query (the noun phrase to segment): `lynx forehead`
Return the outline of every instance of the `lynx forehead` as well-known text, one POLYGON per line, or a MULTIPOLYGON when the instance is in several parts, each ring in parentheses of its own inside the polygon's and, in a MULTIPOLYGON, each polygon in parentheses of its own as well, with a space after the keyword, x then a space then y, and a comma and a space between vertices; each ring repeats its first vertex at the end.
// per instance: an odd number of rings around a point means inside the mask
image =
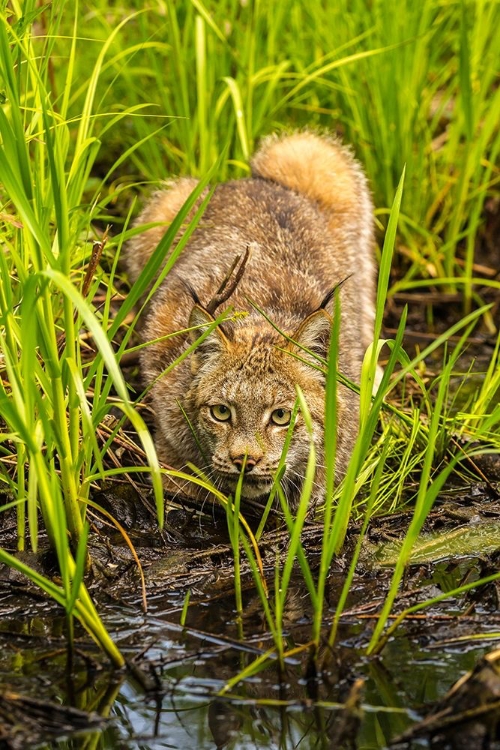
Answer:
MULTIPOLYGON (((333 139, 308 132, 266 139, 252 161, 252 177, 219 185, 184 251, 153 299, 144 328, 145 340, 156 340, 143 351, 141 364, 145 381, 152 384, 151 399, 156 421, 156 442, 160 457, 168 466, 182 470, 189 462, 200 467, 223 492, 233 492, 244 464, 243 497, 265 500, 273 483, 293 410, 297 384, 302 389, 312 415, 314 440, 320 458, 323 450, 324 378, 307 360, 316 355, 327 356, 330 326, 329 293, 340 284, 341 314, 339 349, 339 371, 358 382, 363 354, 371 340, 374 316, 374 270, 372 256, 372 206, 364 174, 348 150, 333 139), (193 353, 165 375, 166 368, 203 332, 206 336, 193 353), (228 305, 245 314, 214 328, 215 308, 218 316, 228 305), (155 341, 165 334, 192 327, 189 335, 155 341), (225 296, 219 289, 222 280, 230 278, 239 275, 225 296), (246 259, 234 270, 236 257, 246 259), (256 305, 280 331, 255 309, 256 305)), ((197 181, 182 177, 151 197, 137 223, 162 223, 138 235, 127 247, 128 269, 134 281, 197 181)), ((300 494, 309 448, 309 437, 299 414, 293 433, 282 483, 290 505, 294 506, 300 494)), ((344 472, 357 432, 358 398, 346 388, 338 387, 338 451, 336 462, 338 475, 344 472)), ((319 459, 313 500, 321 499, 324 488, 323 462, 319 459)), ((196 493, 188 482, 181 492, 196 493)), ((166 490, 179 491, 167 479, 166 490)))

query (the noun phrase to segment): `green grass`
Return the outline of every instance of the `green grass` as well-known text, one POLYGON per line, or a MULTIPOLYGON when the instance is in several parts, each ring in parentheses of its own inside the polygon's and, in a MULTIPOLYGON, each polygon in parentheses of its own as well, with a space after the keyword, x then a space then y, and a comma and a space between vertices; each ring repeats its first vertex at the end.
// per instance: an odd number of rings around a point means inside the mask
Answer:
MULTIPOLYGON (((486 451, 500 453, 500 411, 497 401, 498 350, 500 334, 481 389, 473 402, 486 408, 481 417, 466 420, 461 412, 451 414, 448 407, 450 380, 458 360, 464 353, 469 336, 485 308, 480 308, 462 319, 412 360, 401 346, 406 319, 403 315, 395 340, 380 340, 382 316, 377 314, 375 332, 378 345, 367 350, 362 371, 360 394, 360 431, 345 478, 337 488, 334 484, 337 422, 335 413, 337 374, 338 314, 334 315, 328 363, 323 363, 326 377, 325 460, 327 479, 325 505, 320 516, 324 526, 319 567, 315 573, 311 569, 301 536, 312 494, 317 457, 312 443, 298 510, 292 515, 278 484, 281 507, 291 537, 284 560, 276 566, 273 593, 269 595, 260 584, 256 561, 248 542, 244 544, 274 643, 274 649, 254 661, 245 672, 231 680, 222 692, 227 691, 239 680, 263 668, 266 662, 278 657, 282 665, 289 654, 283 626, 283 617, 292 571, 295 567, 309 595, 313 617, 310 643, 302 645, 302 649, 313 649, 314 659, 319 655, 324 632, 324 593, 333 557, 341 551, 353 509, 358 501, 356 513, 363 521, 328 636, 330 649, 335 645, 338 624, 348 597, 365 534, 372 518, 384 497, 401 496, 407 487, 410 473, 418 472, 417 491, 414 496, 412 517, 396 558, 392 580, 367 650, 368 654, 379 652, 406 616, 444 599, 449 593, 421 603, 400 613, 393 624, 387 628, 404 573, 408 567, 421 530, 447 480, 460 469, 460 463, 486 451), (427 388, 418 373, 419 364, 458 331, 463 335, 445 360, 441 374, 427 388), (408 374, 421 386, 422 409, 399 407, 390 402, 390 393, 408 374), (373 394, 378 353, 385 343, 391 350, 380 385, 373 394), (397 447, 402 432, 406 458, 395 472, 387 471, 387 464, 391 458, 397 460, 397 447), (383 432, 374 445, 374 435, 385 409, 397 430, 383 432), (468 442, 461 448, 456 440, 467 435, 468 442)), ((381 260, 377 295, 378 313, 384 308, 403 188, 401 179, 391 212, 381 260)), ((307 404, 299 390, 297 403, 305 423, 312 430, 307 404)), ((232 545, 237 563, 235 574, 239 591, 239 549, 232 545)), ((500 579, 499 573, 474 583, 471 587, 500 579)), ((468 590, 470 586, 464 586, 451 593, 458 595, 468 590)), ((286 443, 281 463, 286 462, 286 443)), ((293 432, 294 419, 288 432, 293 432)), ((228 502, 229 518, 233 518, 228 502)))
MULTIPOLYGON (((449 380, 473 324, 495 329, 492 315, 483 298, 487 290, 500 290, 500 281, 483 277, 475 255, 485 242, 485 201, 499 195, 500 93, 496 64, 500 38, 500 6, 494 0, 340 1, 322 5, 289 0, 277 3, 156 0, 124 7, 95 2, 61 2, 48 5, 12 0, 0 12, 0 275, 0 487, 17 513, 19 549, 40 544, 39 512, 62 571, 60 588, 24 569, 73 616, 77 616, 118 665, 121 660, 100 623, 84 586, 87 500, 93 483, 118 472, 105 464, 107 447, 96 438, 98 426, 115 407, 133 424, 148 456, 160 523, 164 520, 161 478, 151 438, 135 408, 117 363, 129 347, 134 326, 125 322, 157 273, 163 255, 197 195, 192 196, 119 310, 113 298, 123 287, 118 264, 123 242, 137 231, 130 226, 139 199, 172 174, 193 174, 206 183, 249 174, 248 159, 260 137, 272 131, 309 126, 336 131, 351 145, 370 177, 379 225, 386 237, 381 262, 375 345, 367 355, 361 387, 362 429, 345 483, 334 487, 335 413, 334 345, 328 370, 326 450, 330 461, 324 512, 325 534, 319 578, 314 580, 299 536, 309 500, 306 483, 296 519, 284 509, 292 541, 284 569, 277 570, 272 603, 260 570, 256 538, 239 521, 241 508, 227 504, 238 573, 240 543, 249 555, 278 652, 283 653, 282 614, 294 559, 298 558, 316 613, 312 636, 316 649, 321 635, 323 590, 332 558, 341 549, 350 517, 365 517, 362 535, 373 512, 401 506, 418 476, 414 517, 396 569, 388 600, 371 648, 375 650, 415 539, 443 481, 463 457, 453 441, 462 437, 499 451, 499 339, 481 388, 459 414, 449 408, 449 380), (408 292, 421 286, 462 292, 464 318, 414 358, 402 346, 404 319, 394 341, 380 342, 384 303, 397 291, 408 292), (464 337, 432 383, 421 376, 424 360, 455 334, 464 337), (384 345, 390 359, 380 391, 371 399, 376 356, 384 345), (410 380, 419 396, 394 399, 392 394, 410 380), (406 164, 404 191, 400 179, 406 164)), ((166 274, 190 235, 172 251, 166 274)), ((355 555, 340 605, 340 613, 356 562, 355 555)), ((4 550, 1 559, 19 566, 4 550)), ((237 610, 241 610, 241 590, 237 587, 237 610)), ((299 394, 297 408, 308 414, 299 394)), ((309 475, 318 459, 311 453, 309 475)))
MULTIPOLYGON (((110 62, 101 76, 98 132, 107 122, 103 113, 126 107, 143 107, 120 134, 121 148, 140 146, 130 155, 139 179, 158 181, 158 164, 165 164, 165 173, 203 175, 228 143, 230 159, 221 168, 219 177, 247 174, 247 159, 260 135, 289 126, 317 125, 341 131, 368 170, 381 218, 391 204, 404 164, 408 167, 400 231, 406 247, 400 262, 403 285, 418 277, 454 279, 471 298, 474 246, 482 218, 483 202, 498 183, 498 166, 500 98, 496 65, 500 36, 497 2, 376 2, 368 7, 365 1, 327 3, 325 8, 289 1, 266 4, 255 2, 244 7, 238 2, 204 3, 197 2, 158 2, 131 18, 110 44, 110 62), (458 248, 465 263, 456 264, 458 248)), ((95 2, 91 35, 107 41, 123 17, 122 9, 102 11, 95 2)))

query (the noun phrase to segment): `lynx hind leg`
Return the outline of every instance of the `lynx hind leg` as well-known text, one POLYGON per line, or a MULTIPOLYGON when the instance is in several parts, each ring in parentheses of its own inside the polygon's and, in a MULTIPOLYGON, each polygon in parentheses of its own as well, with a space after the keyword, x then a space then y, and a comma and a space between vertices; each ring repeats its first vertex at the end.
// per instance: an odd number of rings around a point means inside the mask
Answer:
POLYGON ((349 255, 349 264, 356 276, 357 285, 365 290, 364 297, 366 301, 362 314, 362 330, 363 342, 366 347, 373 339, 375 284, 375 269, 373 255, 374 239, 373 207, 366 177, 360 165, 354 158, 349 149, 333 138, 306 131, 283 136, 271 136, 265 139, 252 160, 253 175, 279 183, 307 197, 318 204, 327 216, 332 235, 342 248, 342 252, 349 255))
MULTIPOLYGON (((150 223, 157 222, 162 223, 157 226, 149 229, 137 235, 128 242, 125 251, 125 259, 130 280, 134 282, 137 278, 165 233, 168 227, 198 183, 197 179, 187 177, 171 181, 166 184, 166 188, 154 193, 134 223, 135 227, 150 223)), ((193 217, 190 213, 188 220, 193 217)))

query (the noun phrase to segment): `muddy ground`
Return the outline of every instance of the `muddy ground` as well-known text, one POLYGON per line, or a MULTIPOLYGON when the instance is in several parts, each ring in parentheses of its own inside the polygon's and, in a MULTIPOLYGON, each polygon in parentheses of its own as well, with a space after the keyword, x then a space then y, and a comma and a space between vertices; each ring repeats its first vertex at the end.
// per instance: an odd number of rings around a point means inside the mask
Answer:
MULTIPOLYGON (((499 584, 493 581, 456 599, 448 599, 407 619, 377 657, 363 656, 391 578, 387 551, 405 532, 409 522, 408 512, 375 519, 370 526, 333 652, 323 645, 321 671, 313 667, 308 650, 287 659, 284 671, 276 664, 222 692, 228 681, 272 645, 248 566, 243 565, 244 609, 242 620, 236 617, 233 588, 233 561, 223 515, 216 506, 204 513, 186 506, 170 509, 164 532, 158 532, 150 507, 149 489, 138 492, 125 483, 106 487, 93 499, 112 512, 128 532, 143 564, 148 610, 144 612, 139 572, 121 535, 95 514, 90 549, 94 566, 88 586, 111 633, 130 662, 124 674, 114 672, 78 627, 77 651, 68 666, 63 613, 20 575, 3 567, 0 573, 0 678, 2 697, 0 712, 0 748, 87 747, 91 738, 104 748, 220 747, 311 748, 433 747, 496 748, 499 741, 500 661, 480 662, 483 655, 493 652, 500 637, 499 584), (464 697, 446 696, 456 681, 474 667, 482 671, 466 684, 464 697), (184 628, 179 625, 186 591, 192 592, 184 628)), ((500 501, 489 482, 451 491, 442 496, 427 521, 424 542, 452 531, 473 532, 467 554, 429 551, 423 543, 418 562, 409 567, 394 612, 500 570, 500 501)), ((285 618, 289 648, 309 642, 312 616, 304 586, 297 579, 291 587, 285 618)), ((333 614, 359 528, 354 525, 349 531, 344 553, 333 565, 326 594, 328 620, 333 614)), ((278 528, 267 532, 260 546, 270 587, 275 563, 286 546, 286 532, 278 528)), ((314 562, 321 540, 322 527, 311 522, 303 533, 310 560, 314 562)), ((3 525, 2 545, 14 551, 13 526, 3 525)), ((50 571, 50 557, 24 555, 27 561, 50 571)))

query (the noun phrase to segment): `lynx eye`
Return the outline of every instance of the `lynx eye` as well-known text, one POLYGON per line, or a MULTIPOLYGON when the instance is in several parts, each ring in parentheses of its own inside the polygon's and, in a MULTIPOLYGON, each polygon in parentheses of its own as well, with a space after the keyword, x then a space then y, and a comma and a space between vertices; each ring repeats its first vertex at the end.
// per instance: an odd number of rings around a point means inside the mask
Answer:
POLYGON ((276 425, 281 426, 285 426, 290 423, 291 415, 291 411, 283 408, 279 408, 274 410, 271 414, 271 421, 276 425))
POLYGON ((210 412, 213 418, 218 421, 228 421, 231 416, 231 412, 229 407, 223 404, 217 404, 210 407, 210 412))

